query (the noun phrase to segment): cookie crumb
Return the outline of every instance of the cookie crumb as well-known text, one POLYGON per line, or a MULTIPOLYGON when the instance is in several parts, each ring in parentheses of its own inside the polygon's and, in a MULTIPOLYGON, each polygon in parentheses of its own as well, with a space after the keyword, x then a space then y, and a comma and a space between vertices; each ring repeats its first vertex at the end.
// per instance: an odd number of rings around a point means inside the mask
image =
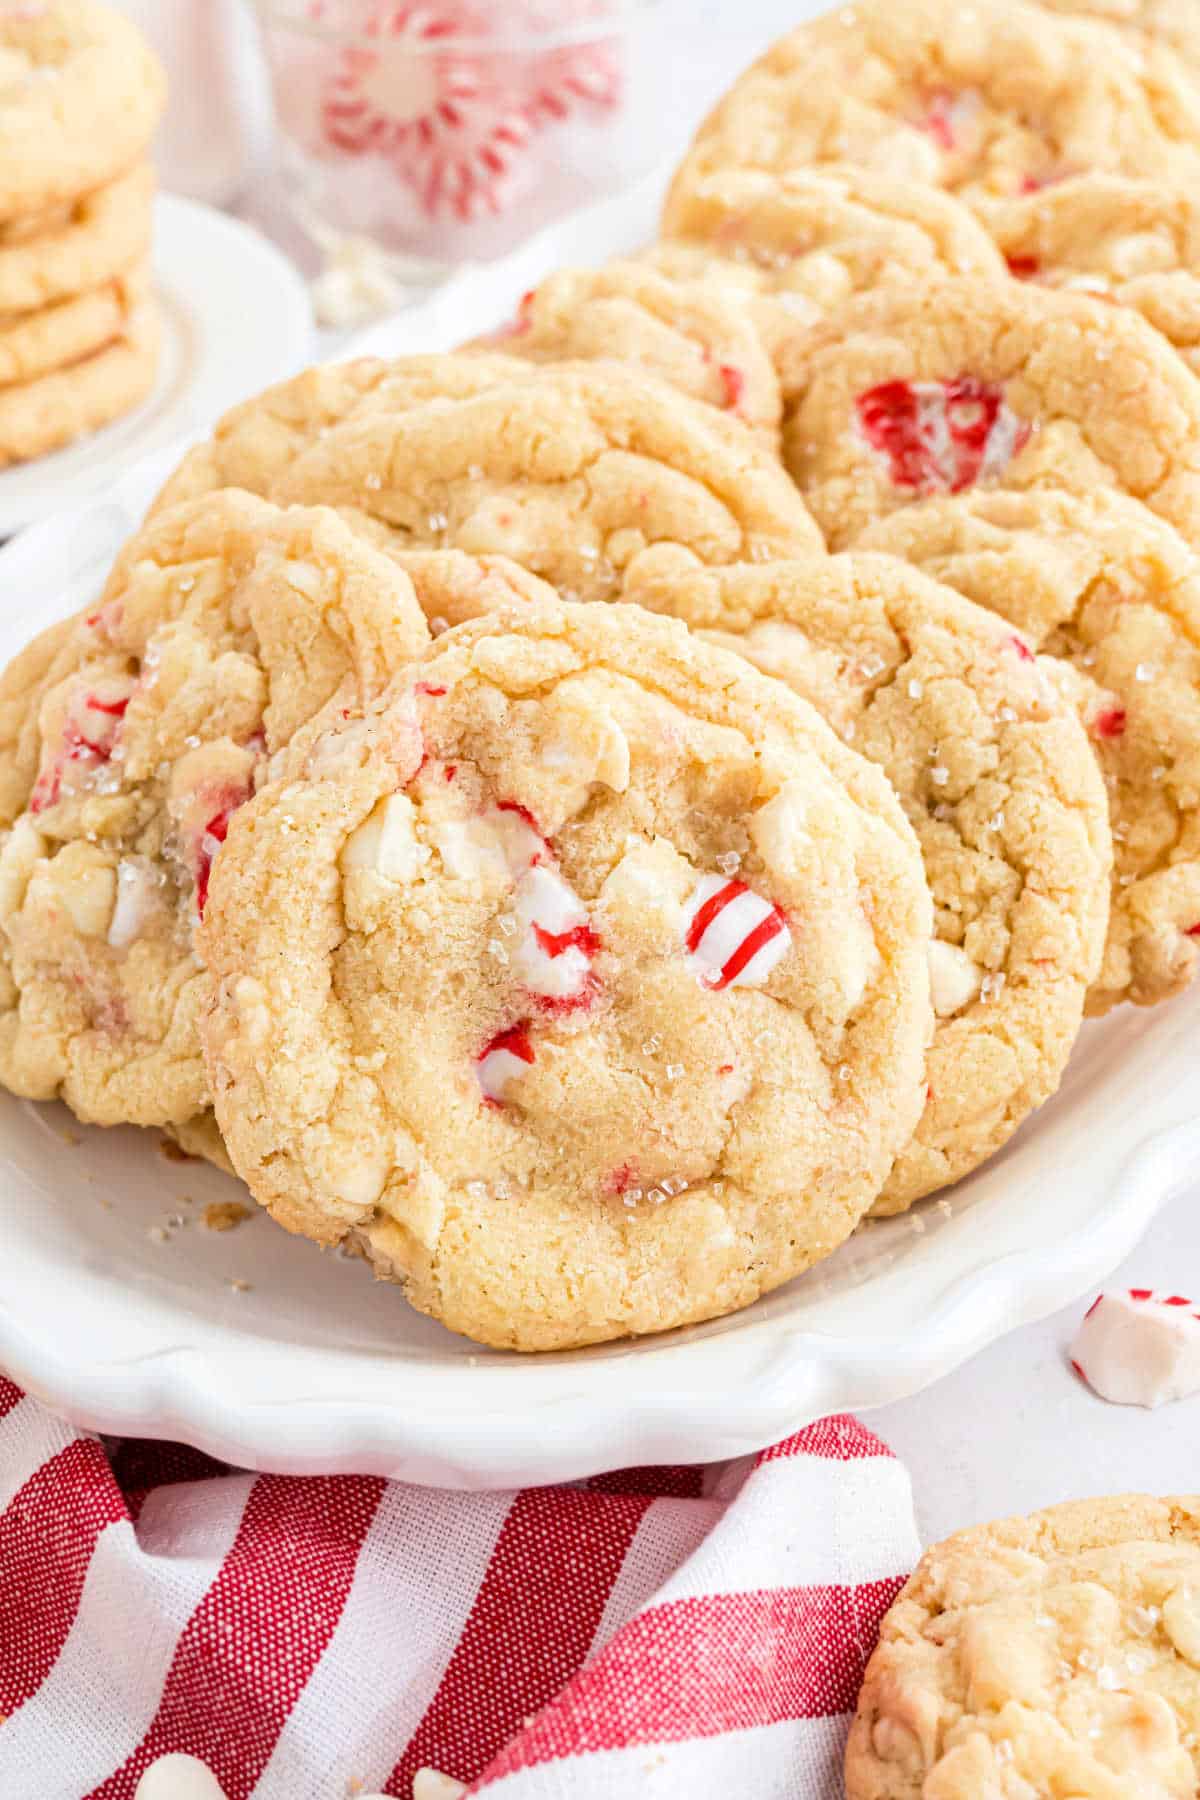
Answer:
POLYGON ((162 1137, 159 1141, 159 1152, 167 1161, 179 1164, 196 1162, 197 1158, 186 1151, 174 1140, 168 1137, 162 1137))
POLYGON ((251 1210, 240 1202, 227 1201, 208 1203, 203 1210, 202 1222, 209 1231, 224 1232, 232 1230, 251 1216, 251 1210))

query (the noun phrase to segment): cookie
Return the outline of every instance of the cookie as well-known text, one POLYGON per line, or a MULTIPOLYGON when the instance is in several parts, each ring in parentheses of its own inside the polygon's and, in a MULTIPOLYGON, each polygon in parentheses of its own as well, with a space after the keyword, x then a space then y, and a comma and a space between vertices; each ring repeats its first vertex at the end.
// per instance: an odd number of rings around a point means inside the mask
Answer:
POLYGON ((1102 1800, 1191 1800, 1200 1782, 1200 1497, 1123 1496, 1074 1502, 963 1532, 928 1551, 883 1622, 880 1641, 867 1669, 846 1754, 846 1800, 1012 1800, 1031 1794, 1102 1800))
POLYGON ((892 515, 862 535, 862 547, 894 552, 1011 622, 1035 647, 1067 664, 1080 681, 1080 709, 1108 787, 1115 854, 1111 920, 1103 964, 1089 997, 1088 1012, 1101 1013, 1123 999, 1146 1005, 1169 998, 1193 979, 1200 950, 1200 559, 1171 527, 1136 502, 1103 490, 1085 499, 1048 491, 983 493, 925 501, 892 515))
POLYGON ((998 280, 1006 271, 992 239, 971 211, 941 191, 852 165, 827 164, 817 169, 791 169, 776 175, 749 169, 722 170, 673 191, 663 216, 661 242, 642 254, 647 261, 675 279, 729 282, 753 297, 754 317, 769 344, 794 320, 812 321, 833 312, 854 296, 888 281, 909 282, 940 274, 998 280))
POLYGON ((875 520, 928 495, 982 488, 1049 486, 1085 493, 1108 487, 1139 498, 1200 546, 1200 386, 1168 345, 1136 313, 1083 296, 1013 281, 984 286, 957 280, 912 290, 894 288, 861 298, 834 320, 797 330, 777 352, 785 394, 784 458, 833 548, 847 545, 875 520))
POLYGON ((142 162, 109 184, 91 191, 53 214, 31 215, 0 225, 0 313, 20 313, 48 306, 71 296, 94 290, 115 279, 145 258, 150 250, 155 183, 151 165, 142 162))
POLYGON ((1147 39, 1173 51, 1185 59, 1193 70, 1200 69, 1200 16, 1193 5, 1175 0, 1038 0, 1039 4, 1055 13, 1077 15, 1101 21, 1126 33, 1140 47, 1144 48, 1147 39))
POLYGON ((1200 170, 1200 87, 1184 65, 1160 47, 1138 50, 1105 25, 1054 14, 1020 0, 904 0, 862 0, 801 27, 780 41, 743 75, 704 122, 675 180, 672 203, 717 169, 749 167, 775 172, 832 161, 859 163, 899 180, 947 188, 969 203, 985 195, 1016 193, 1071 172, 1109 170, 1156 180, 1194 181, 1200 170))
POLYGON ((361 358, 345 363, 312 368, 271 388, 230 410, 220 419, 210 439, 190 450, 153 502, 151 513, 220 488, 236 487, 264 496, 296 457, 367 402, 383 411, 399 411, 432 399, 460 397, 484 391, 497 382, 528 373, 519 359, 500 356, 421 355, 395 359, 361 358))
POLYGON ((60 368, 0 390, 0 468, 46 454, 108 424, 139 405, 152 391, 157 374, 161 344, 161 326, 156 304, 148 300, 127 314, 120 336, 100 350, 66 368, 60 368))
POLYGON ((1195 374, 1200 372, 1200 205, 1190 188, 1097 173, 1065 180, 1036 193, 991 200, 980 210, 1013 275, 1022 280, 1084 292, 1135 308, 1173 344, 1195 374))
POLYGON ((839 742, 811 708, 737 659, 634 607, 553 605, 468 622, 443 638, 362 717, 333 708, 292 745, 279 776, 236 816, 215 871, 201 938, 216 997, 202 1028, 219 1124, 238 1172, 279 1221, 323 1244, 355 1244, 424 1311, 483 1343, 533 1351, 670 1328, 740 1308, 836 1247, 866 1209, 920 1110, 928 1010, 929 903, 915 841, 883 776, 839 742))
POLYGON ((221 493, 173 511, 135 537, 121 552, 99 603, 28 650, 0 687, 0 787, 7 830, 0 856, 0 926, 5 962, 0 1023, 0 1082, 30 1099, 64 1098, 80 1117, 102 1123, 186 1123, 208 1103, 195 1023, 207 986, 191 940, 231 814, 251 795, 264 760, 350 678, 363 693, 380 688, 398 664, 428 643, 428 630, 407 577, 327 511, 284 512, 247 494, 221 493))
POLYGON ((995 1152, 1029 1114, 1056 1090, 1082 1020, 1085 995, 1099 965, 1107 918, 1111 852, 1105 790, 1083 729, 1023 635, 893 557, 852 555, 724 570, 674 569, 666 557, 630 591, 639 602, 683 619, 706 639, 740 654, 814 705, 848 745, 883 768, 916 832, 934 905, 934 936, 928 953, 936 1027, 927 1065, 928 1101, 913 1140, 900 1155, 874 1211, 893 1213, 966 1174, 995 1152))
POLYGON ((29 383, 44 374, 76 364, 123 336, 134 309, 144 305, 150 290, 150 268, 144 264, 90 292, 69 297, 34 312, 0 316, 0 388, 15 383, 29 383))
POLYGON ((651 544, 678 544, 703 564, 755 560, 822 549, 820 535, 784 470, 743 425, 636 370, 600 363, 523 366, 523 376, 466 398, 433 401, 400 414, 366 406, 299 456, 271 485, 271 496, 283 502, 324 502, 386 525, 398 547, 450 547, 509 556, 575 599, 617 600, 636 560, 651 544))
POLYGON ((675 280, 634 262, 618 261, 600 269, 569 269, 556 272, 523 297, 515 320, 486 342, 538 363, 613 358, 645 368, 684 393, 729 413, 756 431, 771 449, 777 452, 781 409, 779 385, 771 358, 754 318, 738 297, 708 282, 675 280))
POLYGON ((67 204, 124 174, 143 154, 166 106, 166 74, 133 23, 98 0, 20 0, 0 7, 0 219, 67 204))

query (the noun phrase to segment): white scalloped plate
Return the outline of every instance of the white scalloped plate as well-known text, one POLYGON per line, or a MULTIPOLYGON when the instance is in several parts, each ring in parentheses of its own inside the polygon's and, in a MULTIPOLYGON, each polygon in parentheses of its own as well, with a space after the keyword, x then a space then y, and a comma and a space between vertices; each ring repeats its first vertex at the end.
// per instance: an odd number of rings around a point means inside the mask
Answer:
MULTIPOLYGON (((439 1485, 502 1486, 573 1478, 624 1464, 728 1457, 753 1450, 832 1410, 868 1408, 918 1391, 1006 1332, 1064 1305, 1099 1281, 1127 1255, 1160 1206, 1200 1171, 1200 990, 1152 1013, 1123 1012, 1085 1032, 1060 1093, 981 1174, 907 1218, 870 1224, 823 1265, 738 1316, 667 1337, 536 1359, 482 1352, 415 1313, 356 1262, 321 1256, 258 1213, 232 1233, 214 1234, 199 1221, 205 1205, 241 1191, 211 1168, 166 1160, 153 1133, 84 1131, 62 1110, 0 1098, 0 1362, 26 1387, 78 1423, 108 1431, 182 1438, 238 1464, 301 1474, 357 1470, 439 1485)), ((82 515, 48 521, 0 552, 0 660, 6 660, 35 628, 91 599, 112 556, 172 461, 159 458, 82 515)), ((626 201, 559 228, 506 264, 467 277, 369 341, 378 350, 441 348, 503 316, 520 290, 557 261, 607 255, 650 234, 656 188, 652 183, 626 201)))

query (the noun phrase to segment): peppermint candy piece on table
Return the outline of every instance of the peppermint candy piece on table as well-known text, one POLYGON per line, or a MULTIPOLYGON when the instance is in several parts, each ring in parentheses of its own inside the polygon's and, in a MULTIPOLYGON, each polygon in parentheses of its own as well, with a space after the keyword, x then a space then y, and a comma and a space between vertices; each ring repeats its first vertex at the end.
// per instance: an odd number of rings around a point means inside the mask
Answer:
POLYGON ((1190 1298, 1177 1294, 1161 1295, 1143 1287, 1102 1293, 1088 1310, 1069 1352, 1074 1369, 1093 1390, 1111 1402, 1150 1408, 1200 1392, 1200 1308, 1190 1298))
POLYGON ((1032 427, 1009 408, 1000 385, 961 375, 953 380, 921 381, 895 380, 881 383, 859 395, 855 403, 857 427, 869 445, 886 459, 894 486, 918 493, 958 493, 980 481, 996 477, 1026 445, 1032 427))
POLYGON ((384 155, 432 218, 449 211, 465 223, 501 210, 515 198, 522 161, 534 128, 514 83, 511 56, 455 48, 455 39, 479 40, 494 31, 494 20, 452 0, 404 0, 372 12, 363 35, 373 41, 345 49, 322 104, 322 126, 329 142, 347 153, 384 155))
POLYGON ((694 889, 684 913, 684 945, 690 967, 705 986, 715 991, 738 986, 761 986, 785 955, 793 939, 781 909, 758 895, 744 882, 719 875, 705 875, 694 889))

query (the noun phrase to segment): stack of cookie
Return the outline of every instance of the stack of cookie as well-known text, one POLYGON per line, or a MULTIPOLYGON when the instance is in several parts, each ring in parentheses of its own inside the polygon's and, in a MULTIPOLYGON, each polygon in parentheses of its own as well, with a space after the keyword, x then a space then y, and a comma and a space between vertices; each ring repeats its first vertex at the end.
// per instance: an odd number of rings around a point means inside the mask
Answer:
POLYGON ((1200 278, 1189 225, 1200 158, 1200 80, 1165 42, 1011 0, 866 0, 789 38, 740 81, 702 129, 672 188, 661 242, 639 258, 551 276, 498 335, 454 353, 316 369, 236 409, 180 465, 92 609, 37 639, 0 683, 0 1082, 30 1098, 62 1097, 84 1120, 157 1126, 235 1172, 289 1229, 359 1250, 421 1308, 484 1343, 526 1349, 569 1346, 701 1320, 738 1308, 835 1249, 868 1213, 899 1213, 976 1170, 1057 1087, 1086 1013, 1164 1000, 1188 984, 1200 949, 1200 379, 1200 278))
POLYGON ((152 387, 159 354, 159 324, 150 288, 149 263, 154 182, 146 154, 166 98, 163 71, 132 24, 95 0, 49 0, 0 8, 0 467, 38 457, 114 419, 140 402, 152 387))

